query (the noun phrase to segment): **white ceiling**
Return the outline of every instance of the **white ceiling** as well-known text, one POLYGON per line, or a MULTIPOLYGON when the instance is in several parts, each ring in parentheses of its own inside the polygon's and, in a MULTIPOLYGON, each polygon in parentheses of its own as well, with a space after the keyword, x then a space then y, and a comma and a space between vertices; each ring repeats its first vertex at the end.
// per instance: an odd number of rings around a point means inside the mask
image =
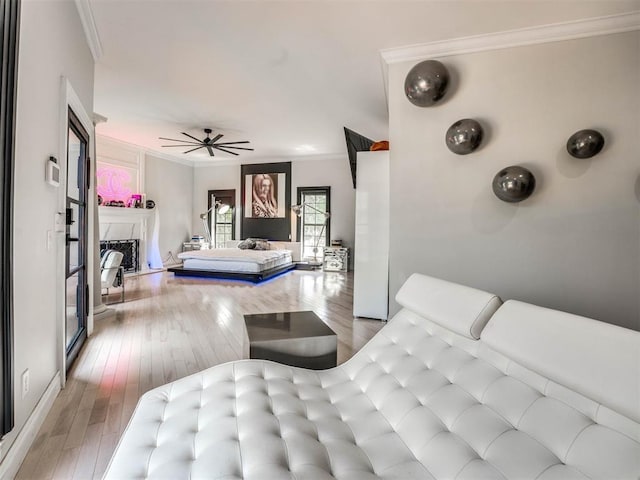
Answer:
POLYGON ((198 163, 229 160, 231 156, 222 152, 213 159, 205 152, 181 155, 181 148, 163 149, 161 137, 180 138, 182 131, 203 139, 202 129, 210 127, 226 141, 250 140, 255 152, 243 152, 237 159, 244 164, 267 159, 320 158, 346 153, 343 125, 377 141, 388 138, 388 116, 379 50, 446 39, 624 12, 640 8, 639 0, 471 1, 281 1, 89 0, 104 53, 95 67, 95 111, 109 119, 97 127, 98 134, 198 163))

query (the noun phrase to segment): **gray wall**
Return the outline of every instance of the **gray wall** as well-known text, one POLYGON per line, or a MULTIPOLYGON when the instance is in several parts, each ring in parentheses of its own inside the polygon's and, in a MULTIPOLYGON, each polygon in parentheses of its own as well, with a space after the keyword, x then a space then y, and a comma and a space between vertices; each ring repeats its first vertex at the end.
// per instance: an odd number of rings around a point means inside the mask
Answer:
POLYGON ((156 157, 151 154, 146 154, 145 163, 145 182, 146 198, 154 200, 158 209, 160 225, 159 232, 159 244, 161 259, 167 260, 170 251, 175 258, 177 254, 182 251, 182 243, 191 239, 193 202, 192 193, 194 184, 193 167, 169 161, 156 157))
POLYGON ((55 243, 49 251, 46 247, 47 230, 54 231, 54 216, 58 209, 59 190, 47 184, 44 177, 45 162, 51 154, 59 158, 60 136, 65 126, 60 124, 61 76, 67 77, 88 113, 93 111, 93 59, 89 50, 75 5, 73 1, 41 2, 26 1, 22 3, 20 32, 14 191, 14 247, 13 264, 14 286, 14 346, 15 428, 3 440, 3 456, 22 428, 59 368, 58 348, 59 336, 57 290, 58 282, 56 258, 64 250, 64 237, 57 233, 55 243), (20 377, 27 368, 30 373, 30 390, 25 399, 21 398, 20 377))
POLYGON ((640 168, 638 153, 640 130, 640 33, 636 32, 456 56, 440 59, 453 73, 453 87, 442 104, 429 108, 416 108, 404 97, 403 82, 414 62, 391 65, 389 79, 391 161, 391 218, 390 287, 391 299, 410 273, 417 271, 495 292, 505 299, 513 298, 596 318, 615 324, 640 329, 640 168), (502 167, 520 163, 535 173, 539 185, 532 197, 520 204, 508 204, 496 199, 491 190, 492 178, 502 167), (482 149, 468 156, 457 156, 448 151, 443 138, 448 127, 457 120, 470 117, 481 120, 488 133, 482 149), (566 154, 565 145, 569 135, 582 128, 599 128, 608 142, 599 156, 580 161, 566 154))

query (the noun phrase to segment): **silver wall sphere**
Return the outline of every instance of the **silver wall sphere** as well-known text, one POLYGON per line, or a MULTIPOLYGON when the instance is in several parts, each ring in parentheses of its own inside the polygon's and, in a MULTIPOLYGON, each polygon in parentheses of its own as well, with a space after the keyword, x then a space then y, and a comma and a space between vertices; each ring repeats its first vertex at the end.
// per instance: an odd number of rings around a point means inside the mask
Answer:
POLYGON ((465 155, 475 151, 482 142, 483 134, 483 130, 481 125, 476 120, 470 119, 462 119, 450 126, 446 133, 445 138, 446 144, 451 152, 461 155, 465 155))
POLYGON ((600 132, 590 129, 584 129, 573 134, 567 141, 567 150, 569 154, 576 158, 583 159, 593 157, 601 151, 604 145, 604 138, 600 132))
POLYGON ((506 202, 512 203, 516 203, 526 199, 532 194, 535 188, 535 178, 531 171, 523 167, 515 165, 507 167, 499 171, 495 176, 492 183, 492 188, 495 195, 500 199, 506 202))
POLYGON ((414 66, 409 72, 406 77, 404 85, 405 93, 410 102, 419 107, 426 107, 431 106, 437 102, 445 95, 449 81, 449 74, 447 69, 441 62, 434 60, 426 60, 414 66))

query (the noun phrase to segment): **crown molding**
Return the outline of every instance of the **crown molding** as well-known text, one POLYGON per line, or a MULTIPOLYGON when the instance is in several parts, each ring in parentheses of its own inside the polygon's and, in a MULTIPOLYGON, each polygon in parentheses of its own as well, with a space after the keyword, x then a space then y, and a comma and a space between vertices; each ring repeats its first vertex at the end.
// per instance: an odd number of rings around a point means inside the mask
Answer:
POLYGON ((94 125, 96 125, 100 123, 106 123, 108 120, 108 118, 95 112, 93 112, 93 121, 94 125))
POLYGON ((89 0, 75 0, 76 7, 79 14, 80 18, 87 41, 89 47, 95 62, 99 61, 103 54, 103 50, 89 0))
POLYGON ((97 144, 104 143, 118 146, 139 154, 144 157, 149 156, 192 167, 194 166, 194 161, 187 159, 180 158, 161 152, 153 150, 109 136, 101 135, 97 135, 97 144))
POLYGON ((269 163, 288 162, 326 161, 339 160, 345 160, 348 158, 346 152, 342 154, 329 154, 280 156, 274 157, 245 158, 214 160, 204 160, 194 161, 194 168, 203 168, 221 166, 226 166, 269 163))
POLYGON ((381 60, 383 64, 383 71, 387 71, 384 65, 390 64, 471 53, 563 41, 640 30, 640 10, 627 13, 538 26, 506 31, 451 39, 397 48, 380 50, 381 60))
POLYGON ((194 167, 196 163, 196 161, 184 158, 172 156, 172 155, 160 152, 139 147, 143 151, 144 155, 148 157, 152 157, 184 165, 194 167))

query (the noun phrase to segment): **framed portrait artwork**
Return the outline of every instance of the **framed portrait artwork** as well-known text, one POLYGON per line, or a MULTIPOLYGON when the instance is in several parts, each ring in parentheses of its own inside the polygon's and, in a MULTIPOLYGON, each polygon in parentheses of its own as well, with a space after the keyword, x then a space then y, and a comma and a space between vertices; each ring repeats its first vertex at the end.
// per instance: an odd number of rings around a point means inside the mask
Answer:
POLYGON ((286 173, 258 173, 256 174, 247 174, 244 178, 245 182, 244 189, 245 193, 244 202, 244 216, 250 218, 285 218, 285 195, 286 173))
POLYGON ((241 238, 263 238, 271 240, 278 240, 289 241, 291 230, 290 218, 291 198, 291 163, 287 162, 241 165, 241 193, 242 205, 241 238))

